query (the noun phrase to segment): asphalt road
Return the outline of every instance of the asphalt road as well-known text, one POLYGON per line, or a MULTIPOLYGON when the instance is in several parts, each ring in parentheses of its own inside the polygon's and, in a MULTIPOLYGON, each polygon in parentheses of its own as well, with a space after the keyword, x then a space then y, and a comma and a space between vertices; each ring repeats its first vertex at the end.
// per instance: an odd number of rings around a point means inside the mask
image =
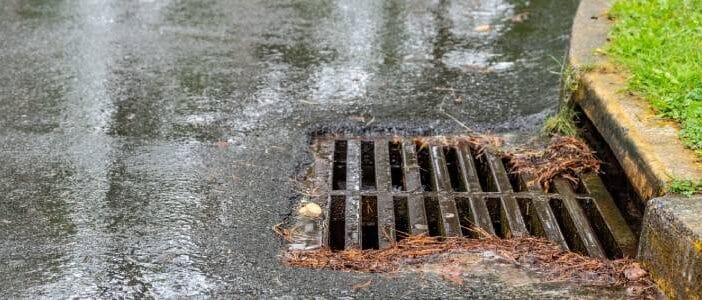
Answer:
POLYGON ((288 268, 280 263, 281 243, 269 228, 282 221, 294 205, 294 178, 311 162, 307 147, 313 133, 336 130, 452 133, 464 130, 455 119, 477 131, 505 132, 528 136, 558 103, 558 59, 564 55, 571 19, 577 5, 576 0, 360 1, 304 1, 146 0, 136 1, 4 0, 0 12, 0 280, 0 298, 61 298, 82 297, 115 298, 258 297, 262 298, 329 297, 484 298, 565 297, 571 288, 544 284, 511 285, 489 271, 467 274, 470 283, 461 287, 430 274, 403 273, 390 276, 288 268), (370 287, 355 292, 351 286, 372 279, 370 287))

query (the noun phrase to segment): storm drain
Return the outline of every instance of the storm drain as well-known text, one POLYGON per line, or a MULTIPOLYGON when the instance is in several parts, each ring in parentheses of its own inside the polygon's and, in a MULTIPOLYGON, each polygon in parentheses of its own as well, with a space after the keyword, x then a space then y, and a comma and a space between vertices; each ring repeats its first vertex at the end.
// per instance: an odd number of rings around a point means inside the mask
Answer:
POLYGON ((322 209, 322 215, 316 218, 301 217, 297 227, 302 230, 288 246, 295 249, 313 249, 325 246, 335 250, 355 248, 376 249, 385 247, 410 235, 424 234, 446 237, 463 236, 476 239, 476 227, 503 238, 530 235, 543 237, 558 244, 564 249, 600 258, 616 258, 626 256, 635 257, 637 241, 601 180, 596 174, 585 174, 575 189, 566 179, 555 179, 552 190, 544 193, 542 187, 534 185, 529 175, 515 176, 508 173, 502 160, 488 153, 477 154, 469 145, 457 139, 453 141, 449 138, 441 145, 417 144, 413 138, 318 138, 313 145, 315 159, 310 201, 317 203, 322 209))

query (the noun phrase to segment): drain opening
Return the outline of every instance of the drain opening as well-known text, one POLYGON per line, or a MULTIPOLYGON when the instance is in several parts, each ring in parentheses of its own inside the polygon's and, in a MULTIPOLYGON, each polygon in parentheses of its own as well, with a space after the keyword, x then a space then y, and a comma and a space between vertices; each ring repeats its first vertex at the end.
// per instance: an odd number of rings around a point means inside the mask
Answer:
POLYGON ((588 255, 588 253, 583 242, 569 213, 562 200, 557 198, 550 198, 549 204, 555 216, 564 238, 570 250, 584 255, 588 255))
POLYGON ((582 130, 583 137, 591 148, 597 153, 598 158, 605 162, 601 166, 602 171, 600 175, 603 181, 609 183, 602 188, 607 191, 615 200, 615 204, 624 217, 626 222, 637 237, 640 233, 642 220, 646 202, 639 197, 624 170, 612 150, 590 120, 586 116, 580 107, 576 107, 576 111, 581 117, 577 118, 577 124, 582 130))
POLYGON ((429 236, 443 236, 443 230, 441 213, 440 209, 440 205, 437 197, 425 197, 424 200, 429 236))
POLYGON ((397 242, 409 236, 411 228, 410 227, 409 213, 407 197, 393 197, 393 209, 395 220, 395 236, 397 242))
POLYGON ((402 161, 403 163, 402 154, 402 144, 399 142, 389 142, 389 159, 391 179, 392 187, 393 191, 405 191, 406 189, 404 179, 403 168, 402 161))
POLYGON ((379 247, 378 221, 377 198, 374 196, 362 196, 361 201, 361 245, 362 249, 378 249, 379 247))
POLYGON ((346 164, 347 156, 347 141, 336 141, 334 148, 332 178, 332 189, 337 190, 346 190, 346 178, 347 168, 346 164))
POLYGON ((333 250, 343 250, 345 247, 345 211, 346 201, 344 196, 333 195, 335 196, 331 196, 330 210, 329 231, 329 247, 333 250))
POLYGON ((432 166, 431 165, 431 159, 428 147, 424 147, 417 145, 416 147, 418 164, 419 166, 420 180, 423 190, 429 192, 435 190, 431 179, 432 166))
POLYGON ((528 176, 508 176, 504 172, 510 167, 504 160, 488 155, 463 155, 464 147, 421 147, 407 139, 388 138, 372 139, 357 138, 345 140, 335 137, 331 139, 319 139, 315 162, 324 164, 315 165, 319 178, 312 181, 316 188, 329 194, 327 200, 328 216, 320 230, 310 233, 320 238, 301 241, 313 248, 315 241, 323 240, 326 246, 334 250, 349 248, 374 249, 388 245, 388 239, 401 240, 409 235, 427 232, 432 236, 461 235, 476 238, 478 233, 470 231, 471 227, 477 225, 503 238, 511 237, 513 229, 521 233, 549 238, 583 254, 592 253, 594 246, 603 246, 601 250, 593 255, 615 257, 635 255, 635 238, 626 232, 626 223, 618 213, 610 213, 610 208, 617 209, 600 178, 593 174, 585 174, 575 190, 561 186, 551 192, 570 193, 565 196, 543 193, 538 189, 525 188, 528 176), (570 215, 570 209, 575 209, 574 215, 570 215), (407 161, 412 167, 405 167, 407 161))
POLYGON ((474 232, 470 230, 475 224, 472 212, 470 205, 470 201, 469 198, 455 198, 456 206, 459 216, 459 221, 461 228, 462 234, 466 237, 470 237, 474 238, 476 237, 474 232))
POLYGON ((375 151, 374 143, 370 141, 361 141, 361 190, 376 190, 375 164, 375 151))
POLYGON ((527 189, 524 182, 519 178, 518 174, 516 174, 509 171, 512 167, 512 166, 508 158, 503 158, 502 161, 504 167, 513 191, 516 192, 526 191, 527 189))
POLYGON ((485 200, 493 227, 496 235, 500 237, 500 238, 504 238, 508 236, 508 228, 505 216, 500 198, 486 198, 485 200))
POLYGON ((498 192, 497 186, 491 173, 492 173, 490 168, 486 160, 485 155, 478 155, 477 153, 473 153, 473 157, 479 181, 482 191, 487 192, 498 192))
POLYGON ((578 178, 577 184, 574 187, 574 192, 577 194, 589 194, 589 192, 586 188, 582 179, 583 178, 578 178))
POLYGON ((451 186, 453 191, 458 192, 463 192, 467 191, 465 184, 461 177, 461 172, 460 161, 458 157, 458 153, 456 149, 452 147, 444 147, 443 150, 451 186))
POLYGON ((577 200, 582 208, 586 216, 589 220, 590 224, 596 235, 600 243, 601 243, 608 258, 619 258, 623 257, 621 250, 617 244, 616 240, 607 226, 603 217, 595 204, 593 199, 589 198, 584 198, 578 197, 577 200))
POLYGON ((543 224, 538 216, 534 206, 534 201, 530 198, 516 198, 520 211, 527 229, 530 234, 534 236, 545 237, 545 232, 543 226, 543 224))

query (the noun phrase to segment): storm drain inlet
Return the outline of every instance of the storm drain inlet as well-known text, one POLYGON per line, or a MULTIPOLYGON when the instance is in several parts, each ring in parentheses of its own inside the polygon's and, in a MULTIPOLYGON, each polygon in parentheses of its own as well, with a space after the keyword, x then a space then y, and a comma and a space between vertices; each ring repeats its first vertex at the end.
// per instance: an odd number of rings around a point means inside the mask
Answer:
POLYGON ((635 255, 637 241, 597 174, 584 174, 576 190, 566 179, 555 179, 552 191, 546 192, 527 175, 518 176, 509 174, 502 159, 489 153, 478 153, 461 139, 444 138, 442 145, 420 143, 414 138, 318 137, 312 145, 314 157, 313 177, 309 181, 315 194, 309 200, 318 204, 324 213, 318 218, 300 218, 297 228, 304 228, 304 233, 296 236, 289 246, 295 249, 314 249, 325 246, 333 250, 352 249, 376 249, 385 247, 410 235, 425 234, 444 237, 461 236, 472 238, 479 237, 472 227, 503 238, 531 235, 547 238, 566 249, 601 258, 615 258, 635 255))

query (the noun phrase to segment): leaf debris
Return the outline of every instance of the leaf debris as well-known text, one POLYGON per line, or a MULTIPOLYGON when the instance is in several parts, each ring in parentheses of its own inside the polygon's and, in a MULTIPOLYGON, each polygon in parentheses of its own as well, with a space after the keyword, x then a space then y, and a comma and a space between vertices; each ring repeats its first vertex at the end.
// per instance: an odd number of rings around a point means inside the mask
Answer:
MULTIPOLYGON (((440 254, 493 251, 519 267, 538 272, 547 282, 575 282, 594 285, 628 287, 630 291, 641 291, 641 296, 649 296, 656 292, 655 286, 648 276, 647 272, 631 259, 627 258, 612 260, 599 259, 563 250, 557 245, 545 239, 533 237, 519 237, 508 239, 501 239, 494 237, 479 239, 472 239, 461 237, 433 237, 425 235, 414 235, 406 238, 384 249, 374 250, 349 249, 335 252, 325 248, 310 251, 292 250, 285 252, 283 260, 287 265, 310 268, 377 273, 398 271, 402 266, 419 264, 436 261, 440 254)), ((454 276, 448 280, 458 282, 458 277, 454 276)))

